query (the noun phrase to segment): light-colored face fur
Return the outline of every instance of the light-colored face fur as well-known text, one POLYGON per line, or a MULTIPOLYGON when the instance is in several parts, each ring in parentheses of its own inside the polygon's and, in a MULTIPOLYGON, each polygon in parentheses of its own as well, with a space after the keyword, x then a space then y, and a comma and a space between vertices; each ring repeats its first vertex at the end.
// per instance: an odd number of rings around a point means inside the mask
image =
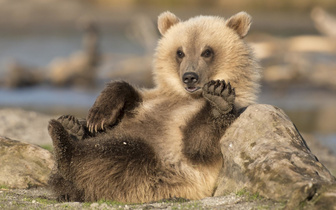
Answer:
POLYGON ((173 14, 169 12, 163 12, 158 19, 158 27, 162 37, 158 44, 154 64, 154 77, 158 88, 170 92, 176 93, 180 95, 197 98, 202 96, 202 86, 211 80, 224 80, 231 83, 232 87, 236 89, 236 106, 243 107, 255 102, 257 93, 259 89, 259 81, 260 77, 259 68, 251 50, 243 40, 249 30, 251 22, 250 16, 244 12, 239 13, 226 20, 224 18, 211 16, 198 16, 183 22, 173 14), (184 74, 192 72, 198 76, 197 82, 191 84, 186 84, 184 74))

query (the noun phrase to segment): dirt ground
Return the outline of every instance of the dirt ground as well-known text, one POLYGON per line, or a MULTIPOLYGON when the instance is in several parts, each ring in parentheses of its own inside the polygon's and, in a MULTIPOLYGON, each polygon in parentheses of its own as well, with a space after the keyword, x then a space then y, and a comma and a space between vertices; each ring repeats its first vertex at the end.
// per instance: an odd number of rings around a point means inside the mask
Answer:
POLYGON ((226 196, 206 198, 198 201, 188 201, 181 199, 176 199, 144 204, 125 204, 107 201, 99 201, 95 203, 84 203, 74 202, 58 203, 53 195, 45 188, 38 188, 36 189, 29 189, 21 190, 17 189, 13 190, 5 189, 0 189, 0 208, 3 209, 236 209, 240 210, 251 209, 281 209, 286 205, 283 203, 276 202, 262 198, 257 195, 250 195, 245 192, 238 192, 235 194, 231 194, 226 196))

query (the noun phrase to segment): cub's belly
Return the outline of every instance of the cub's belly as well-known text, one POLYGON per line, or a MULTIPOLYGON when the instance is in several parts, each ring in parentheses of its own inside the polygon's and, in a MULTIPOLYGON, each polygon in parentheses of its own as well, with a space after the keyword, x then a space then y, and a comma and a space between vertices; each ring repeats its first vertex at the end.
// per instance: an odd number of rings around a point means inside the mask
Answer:
POLYGON ((112 129, 112 135, 121 138, 125 137, 130 139, 134 138, 142 140, 152 147, 162 161, 170 163, 176 163, 183 159, 182 151, 183 147, 183 129, 202 107, 204 105, 198 101, 188 101, 181 103, 173 103, 172 100, 157 100, 145 102, 130 115, 125 115, 124 117, 118 125, 112 129))

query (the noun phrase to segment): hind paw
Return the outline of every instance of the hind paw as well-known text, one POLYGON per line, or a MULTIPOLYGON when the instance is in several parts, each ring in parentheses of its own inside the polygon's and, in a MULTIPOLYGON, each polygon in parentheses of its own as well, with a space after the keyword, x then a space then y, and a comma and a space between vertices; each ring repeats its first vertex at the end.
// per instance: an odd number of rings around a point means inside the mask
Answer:
POLYGON ((87 129, 77 118, 71 115, 63 115, 57 119, 62 125, 69 134, 69 135, 78 139, 79 140, 81 140, 87 137, 88 134, 87 129))
POLYGON ((233 106, 234 108, 235 93, 235 89, 230 86, 232 85, 228 82, 227 84, 224 80, 220 81, 220 80, 215 81, 213 80, 204 85, 203 90, 203 97, 207 99, 211 104, 213 106, 214 106, 217 111, 222 114, 226 114, 233 110, 233 106))
POLYGON ((65 176, 68 176, 70 167, 68 166, 70 165, 73 148, 72 142, 68 133, 59 121, 53 119, 49 122, 48 129, 49 134, 51 137, 53 144, 55 160, 56 161, 58 170, 65 176))

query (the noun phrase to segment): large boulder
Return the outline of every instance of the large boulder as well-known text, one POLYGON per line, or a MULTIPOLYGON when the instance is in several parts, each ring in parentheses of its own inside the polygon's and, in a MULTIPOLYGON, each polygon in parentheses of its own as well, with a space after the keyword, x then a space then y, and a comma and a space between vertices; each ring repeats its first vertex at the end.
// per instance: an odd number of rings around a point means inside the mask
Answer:
POLYGON ((49 175, 54 165, 53 155, 48 151, 36 145, 25 143, 0 136, 0 186, 4 186, 10 188, 28 188, 32 187, 45 186, 47 183, 49 175))
POLYGON ((221 140, 221 148, 224 158, 224 162, 215 196, 218 196, 244 189, 270 199, 280 201, 288 201, 288 206, 296 206, 304 201, 311 200, 326 186, 335 186, 335 179, 328 170, 312 153, 304 140, 292 122, 284 112, 278 108, 270 105, 251 105, 246 109, 234 123, 230 126, 221 140))

